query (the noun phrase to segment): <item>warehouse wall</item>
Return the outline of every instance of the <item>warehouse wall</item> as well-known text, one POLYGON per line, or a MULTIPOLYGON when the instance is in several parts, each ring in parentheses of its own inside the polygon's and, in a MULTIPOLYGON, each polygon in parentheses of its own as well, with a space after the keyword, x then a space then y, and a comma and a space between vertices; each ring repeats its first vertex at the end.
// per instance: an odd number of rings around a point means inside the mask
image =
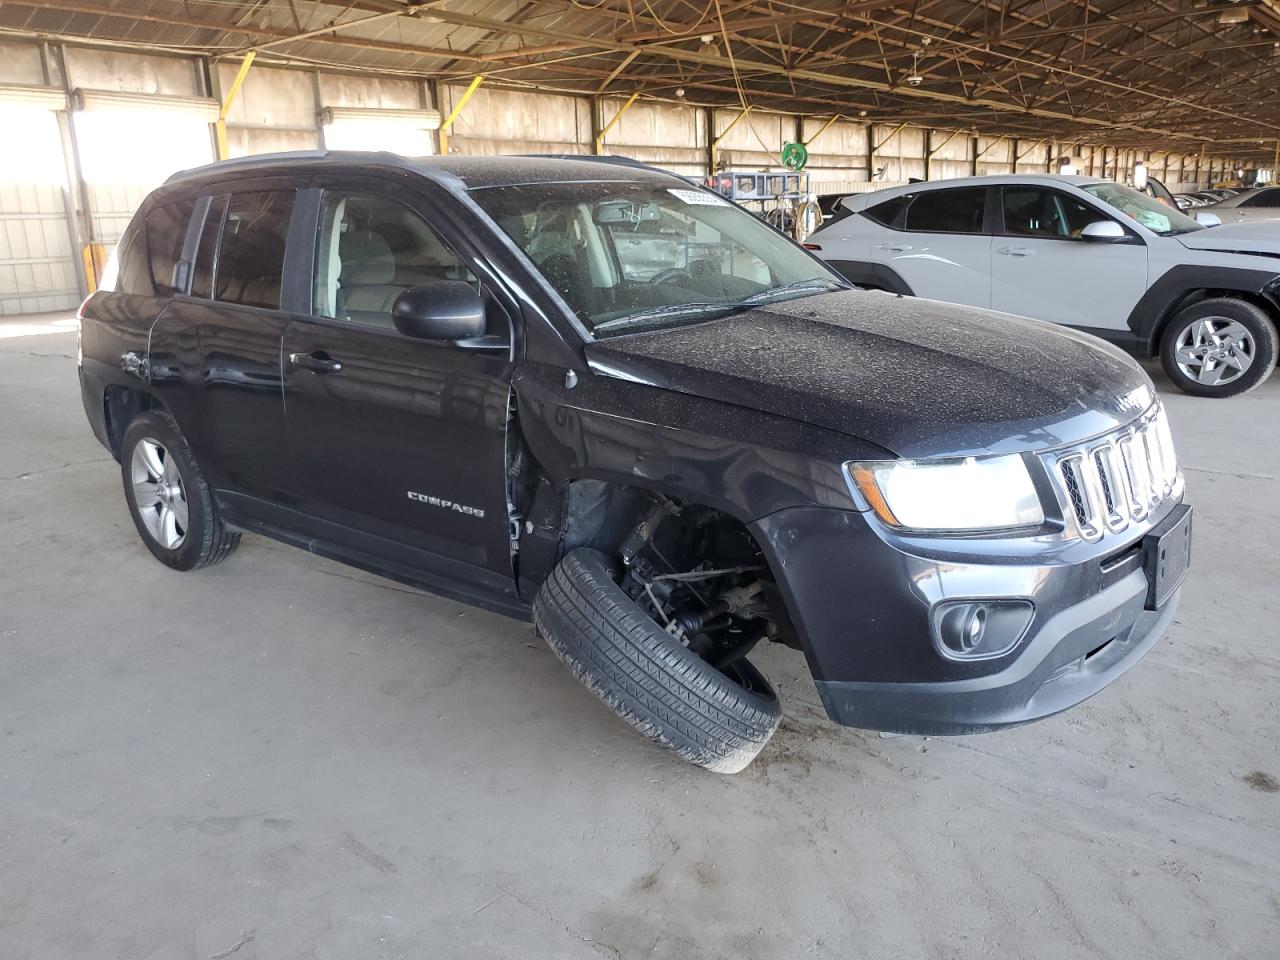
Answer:
MULTIPOLYGON (((72 238, 73 203, 58 112, 38 107, 0 104, 0 127, 8 147, 0 158, 0 316, 43 311, 64 310, 75 305, 81 296, 77 248, 72 238)), ((33 86, 47 85, 40 50, 35 45, 0 42, 0 83, 33 86)))
MULTIPOLYGON (((0 84, 43 85, 67 92, 82 90, 144 96, 144 102, 118 107, 103 104, 73 111, 18 107, 0 97, 0 121, 7 136, 25 148, 0 155, 0 313, 65 308, 79 298, 81 247, 90 242, 113 245, 142 197, 176 170, 212 161, 216 152, 210 114, 238 71, 235 63, 212 63, 195 56, 143 55, 120 50, 47 44, 44 49, 31 41, 0 41, 0 84)), ((527 153, 593 153, 596 133, 607 127, 603 152, 636 158, 694 178, 705 175, 713 156, 721 168, 778 171, 781 145, 798 140, 808 141, 810 189, 816 193, 877 189, 913 179, 1053 170, 1061 156, 1072 156, 1081 172, 1126 179, 1137 159, 1173 189, 1185 189, 1223 178, 1232 165, 1181 155, 929 131, 913 126, 777 114, 761 110, 717 109, 640 100, 623 111, 626 95, 592 98, 482 85, 466 105, 449 132, 449 152, 464 155, 527 153)), ((421 156, 436 151, 436 135, 422 123, 386 118, 345 118, 327 127, 321 123, 324 107, 419 111, 433 107, 446 116, 463 95, 466 85, 440 84, 435 104, 428 83, 404 78, 351 75, 254 65, 226 117, 230 156, 322 147, 380 149, 421 156)))

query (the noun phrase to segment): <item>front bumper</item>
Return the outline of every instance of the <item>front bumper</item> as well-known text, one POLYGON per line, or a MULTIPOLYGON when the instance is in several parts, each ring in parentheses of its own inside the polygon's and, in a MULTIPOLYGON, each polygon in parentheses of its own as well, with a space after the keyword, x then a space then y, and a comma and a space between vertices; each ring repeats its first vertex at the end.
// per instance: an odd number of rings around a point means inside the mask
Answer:
POLYGON ((1168 628, 1180 597, 1176 592, 1156 611, 1145 610, 1149 585, 1137 544, 1142 533, 1131 531, 1123 541, 1086 544, 1079 541, 910 541, 888 535, 863 513, 799 508, 774 514, 753 524, 754 533, 771 563, 825 708, 833 721, 850 726, 909 734, 953 735, 983 732, 1034 721, 1069 708, 1096 694, 1140 659, 1168 628), (930 610, 942 600, 1022 598, 1035 604, 1031 623, 1017 645, 1005 655, 985 660, 958 660, 942 655, 930 627, 930 610))

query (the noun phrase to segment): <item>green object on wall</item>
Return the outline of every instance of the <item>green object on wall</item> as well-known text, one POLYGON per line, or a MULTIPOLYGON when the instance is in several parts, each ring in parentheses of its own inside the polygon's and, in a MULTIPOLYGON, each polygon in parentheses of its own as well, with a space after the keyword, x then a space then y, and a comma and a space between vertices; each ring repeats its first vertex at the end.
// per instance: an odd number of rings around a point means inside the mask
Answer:
POLYGON ((792 142, 784 145, 781 151, 780 158, 782 165, 793 171, 799 171, 803 170, 809 159, 808 151, 805 145, 799 142, 792 142))

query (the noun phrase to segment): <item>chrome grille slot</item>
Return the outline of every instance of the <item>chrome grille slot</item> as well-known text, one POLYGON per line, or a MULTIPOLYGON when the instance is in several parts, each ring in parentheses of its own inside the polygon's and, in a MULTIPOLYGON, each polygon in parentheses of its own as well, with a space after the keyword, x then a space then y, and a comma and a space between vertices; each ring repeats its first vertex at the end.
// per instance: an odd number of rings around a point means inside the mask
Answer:
POLYGON ((1152 412, 1126 428, 1082 446, 1061 451, 1046 458, 1068 520, 1073 522, 1080 535, 1088 540, 1096 540, 1108 532, 1118 532, 1145 519, 1163 502, 1178 491, 1180 480, 1174 449, 1163 409, 1157 406, 1152 412))
POLYGON ((1057 465, 1073 511, 1075 516, 1082 527, 1088 524, 1089 511, 1082 474, 1082 456, 1064 457, 1057 465))

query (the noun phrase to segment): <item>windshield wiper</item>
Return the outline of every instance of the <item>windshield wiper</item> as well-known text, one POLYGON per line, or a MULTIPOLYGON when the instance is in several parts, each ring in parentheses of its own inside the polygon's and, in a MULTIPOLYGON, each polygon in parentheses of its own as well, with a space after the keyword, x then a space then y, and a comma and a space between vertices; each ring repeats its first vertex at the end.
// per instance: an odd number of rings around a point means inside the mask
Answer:
POLYGON ((672 304, 651 308, 592 325, 593 333, 619 329, 657 319, 661 319, 718 310, 730 311, 739 308, 740 304, 727 301, 717 301, 713 302, 703 302, 672 304))
POLYGON ((765 302, 781 295, 801 292, 812 289, 816 292, 827 292, 851 289, 850 286, 825 278, 815 277, 796 281, 763 290, 744 299, 741 303, 749 305, 765 302))

